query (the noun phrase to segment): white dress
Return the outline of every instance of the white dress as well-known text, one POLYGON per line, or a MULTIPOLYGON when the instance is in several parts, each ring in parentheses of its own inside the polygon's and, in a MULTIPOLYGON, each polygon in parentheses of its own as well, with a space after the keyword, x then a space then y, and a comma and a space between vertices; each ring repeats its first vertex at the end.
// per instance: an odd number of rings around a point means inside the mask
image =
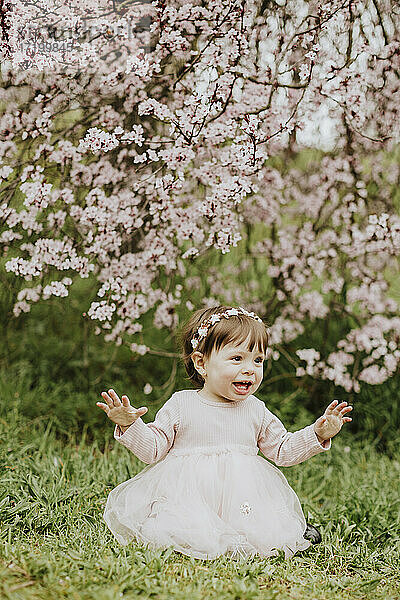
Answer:
POLYGON ((104 514, 105 521, 117 540, 124 546, 132 541, 147 544, 152 548, 166 548, 171 546, 178 552, 200 559, 213 559, 222 555, 241 558, 257 555, 266 557, 278 554, 278 549, 283 549, 286 558, 310 546, 310 541, 303 538, 306 523, 298 497, 280 470, 258 454, 259 450, 279 466, 297 464, 331 447, 331 440, 321 446, 311 425, 293 433, 288 432, 279 419, 268 410, 263 402, 253 395, 240 402, 224 403, 207 400, 194 390, 182 390, 174 394, 158 412, 153 423, 145 424, 140 417, 123 435, 116 426, 113 436, 147 465, 140 473, 114 488, 108 496, 104 514))

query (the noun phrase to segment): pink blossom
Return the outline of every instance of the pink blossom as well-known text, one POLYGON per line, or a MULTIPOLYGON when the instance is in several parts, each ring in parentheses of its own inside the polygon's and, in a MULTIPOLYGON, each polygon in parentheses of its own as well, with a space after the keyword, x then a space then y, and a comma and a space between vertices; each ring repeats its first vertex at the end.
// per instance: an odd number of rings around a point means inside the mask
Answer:
POLYGON ((400 226, 395 193, 400 173, 395 151, 400 132, 397 95, 400 43, 386 38, 394 3, 383 21, 362 2, 346 4, 331 0, 318 4, 318 20, 305 16, 295 3, 285 2, 278 11, 268 5, 261 17, 257 3, 234 0, 229 7, 221 0, 208 4, 193 2, 126 3, 121 11, 104 0, 60 3, 49 13, 47 0, 28 3, 18 0, 4 14, 8 35, 0 43, 3 85, 0 95, 3 111, 0 120, 1 251, 7 271, 31 283, 30 290, 17 299, 13 314, 29 311, 31 304, 59 295, 66 297, 71 286, 62 279, 91 278, 99 296, 87 312, 106 341, 127 345, 135 353, 158 352, 148 347, 142 325, 151 313, 152 326, 171 333, 178 327, 182 309, 192 310, 222 302, 250 308, 270 321, 272 361, 286 355, 298 337, 321 325, 333 346, 298 350, 303 366, 290 365, 297 375, 324 379, 357 393, 363 380, 375 385, 394 374, 398 368, 399 306, 387 279, 396 273, 400 244, 400 226), (42 27, 43 44, 56 41, 67 30, 74 45, 66 51, 31 47, 46 14, 56 31, 51 40, 48 27, 42 27), (231 252, 235 257, 230 269, 224 256, 231 252), (147 31, 141 25, 147 18, 151 21, 147 31), (140 332, 141 344, 131 341, 140 332), (340 322, 342 333, 330 324, 340 322))

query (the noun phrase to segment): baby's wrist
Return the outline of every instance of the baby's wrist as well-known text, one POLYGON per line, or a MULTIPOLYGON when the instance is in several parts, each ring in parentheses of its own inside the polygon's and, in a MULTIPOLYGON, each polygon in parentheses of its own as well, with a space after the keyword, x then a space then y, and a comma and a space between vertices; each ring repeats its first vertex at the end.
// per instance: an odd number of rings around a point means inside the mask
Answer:
POLYGON ((133 423, 133 422, 128 425, 118 425, 118 426, 122 432, 123 434, 133 423))
POLYGON ((314 431, 319 443, 322 445, 324 445, 325 439, 320 436, 317 432, 315 424, 314 425, 314 431))

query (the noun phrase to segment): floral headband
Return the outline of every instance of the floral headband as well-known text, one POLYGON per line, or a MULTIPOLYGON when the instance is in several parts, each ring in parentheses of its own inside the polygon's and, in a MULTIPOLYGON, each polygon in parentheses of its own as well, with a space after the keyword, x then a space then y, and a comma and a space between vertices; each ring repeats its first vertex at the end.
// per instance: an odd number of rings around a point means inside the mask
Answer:
POLYGON ((211 326, 220 321, 222 317, 228 319, 229 317, 236 316, 240 314, 243 314, 256 320, 262 323, 262 320, 253 312, 249 312, 240 306, 238 309, 232 308, 223 313, 215 313, 210 316, 206 321, 201 324, 191 341, 193 349, 197 348, 199 342, 207 336, 208 331, 211 326))

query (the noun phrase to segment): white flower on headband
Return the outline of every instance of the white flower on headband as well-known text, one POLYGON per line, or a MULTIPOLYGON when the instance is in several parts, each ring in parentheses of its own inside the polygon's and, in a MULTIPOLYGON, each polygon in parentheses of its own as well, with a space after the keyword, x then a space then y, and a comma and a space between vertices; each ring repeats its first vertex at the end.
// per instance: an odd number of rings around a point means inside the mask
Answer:
POLYGON ((253 312, 249 312, 243 308, 241 307, 238 308, 242 311, 242 312, 248 316, 253 318, 261 322, 261 319, 253 312))
POLYGON ((223 315, 224 316, 227 318, 229 318, 229 316, 237 316, 239 313, 237 309, 231 308, 232 309, 228 309, 223 315))
POLYGON ((213 325, 221 320, 220 316, 217 314, 213 314, 210 318, 210 324, 213 325))
POLYGON ((204 336, 207 335, 208 327, 206 326, 202 326, 198 328, 198 333, 200 338, 206 337, 204 336))

